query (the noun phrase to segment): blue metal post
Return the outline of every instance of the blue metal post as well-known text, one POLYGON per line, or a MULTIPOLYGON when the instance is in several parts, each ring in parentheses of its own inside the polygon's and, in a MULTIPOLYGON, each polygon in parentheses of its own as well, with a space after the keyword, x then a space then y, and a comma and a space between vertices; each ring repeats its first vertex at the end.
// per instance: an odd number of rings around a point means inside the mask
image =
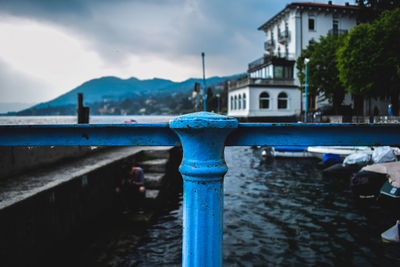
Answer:
POLYGON ((183 253, 182 266, 222 266, 223 198, 223 176, 227 171, 227 167, 224 160, 224 146, 226 138, 230 132, 238 127, 238 121, 233 118, 206 112, 201 112, 182 116, 170 122, 170 128, 174 130, 178 135, 182 143, 184 155, 180 169, 184 182, 183 211, 183 253))
POLYGON ((307 122, 307 111, 308 107, 307 90, 308 85, 307 82, 307 73, 308 59, 306 59, 305 62, 305 113, 304 122, 307 122))
POLYGON ((207 110, 206 97, 206 89, 205 72, 205 64, 204 60, 205 54, 206 53, 202 52, 202 60, 203 76, 203 100, 204 112, 208 111, 207 110))

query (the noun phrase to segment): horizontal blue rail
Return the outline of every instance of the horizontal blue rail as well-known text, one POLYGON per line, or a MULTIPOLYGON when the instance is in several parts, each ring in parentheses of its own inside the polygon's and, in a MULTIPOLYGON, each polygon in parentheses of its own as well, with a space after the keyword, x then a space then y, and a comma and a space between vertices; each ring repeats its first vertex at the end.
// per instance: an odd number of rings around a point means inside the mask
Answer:
MULTIPOLYGON (((173 146, 181 143, 177 135, 166 122, 163 124, 123 124, 91 125, 24 125, 0 126, 0 146, 90 146, 94 145, 105 146, 173 146)), ((343 146, 400 145, 400 124, 316 124, 284 123, 280 124, 272 123, 239 123, 238 127, 228 136, 225 145, 230 146, 245 146, 262 145, 285 146, 339 145, 343 146)))
POLYGON ((241 123, 237 129, 228 136, 226 145, 231 146, 249 146, 256 145, 279 146, 334 146, 361 146, 384 145, 396 145, 400 144, 400 124, 321 124, 311 123, 307 124, 297 123, 283 123, 279 124, 267 123, 241 123))
POLYGON ((64 125, 26 125, 0 126, 0 146, 95 146, 173 146, 179 144, 179 138, 169 127, 167 123, 163 124, 123 124, 91 125, 84 124, 64 125))

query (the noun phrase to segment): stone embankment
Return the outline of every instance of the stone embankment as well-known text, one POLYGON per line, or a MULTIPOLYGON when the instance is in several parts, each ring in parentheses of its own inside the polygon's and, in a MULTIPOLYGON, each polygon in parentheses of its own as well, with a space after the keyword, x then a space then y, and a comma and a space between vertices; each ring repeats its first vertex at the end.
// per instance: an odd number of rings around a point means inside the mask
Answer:
POLYGON ((85 153, 84 157, 72 159, 47 166, 42 166, 38 169, 32 169, 21 174, 0 179, 0 257, 2 266, 31 266, 38 265, 64 242, 84 228, 96 223, 100 219, 115 213, 115 186, 118 179, 127 175, 132 166, 141 166, 145 172, 146 197, 142 206, 147 208, 156 209, 165 203, 169 195, 174 193, 181 188, 181 179, 178 169, 181 159, 181 152, 179 148, 173 147, 121 147, 101 150, 94 153, 85 153))

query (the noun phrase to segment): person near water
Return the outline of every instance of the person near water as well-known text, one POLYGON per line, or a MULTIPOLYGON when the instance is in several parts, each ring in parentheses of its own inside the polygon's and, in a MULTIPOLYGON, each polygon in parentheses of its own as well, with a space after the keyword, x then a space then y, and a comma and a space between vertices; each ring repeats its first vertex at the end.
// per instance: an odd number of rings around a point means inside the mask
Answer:
POLYGON ((144 170, 140 167, 132 167, 129 172, 127 177, 122 178, 118 183, 115 189, 116 194, 121 206, 123 210, 136 209, 143 206, 143 202, 145 197, 144 174, 144 170))
POLYGON ((389 116, 393 116, 392 109, 392 104, 389 104, 388 107, 388 114, 389 116))
POLYGON ((142 168, 140 167, 132 167, 129 173, 129 177, 128 182, 136 191, 143 194, 145 192, 144 181, 144 173, 142 168))

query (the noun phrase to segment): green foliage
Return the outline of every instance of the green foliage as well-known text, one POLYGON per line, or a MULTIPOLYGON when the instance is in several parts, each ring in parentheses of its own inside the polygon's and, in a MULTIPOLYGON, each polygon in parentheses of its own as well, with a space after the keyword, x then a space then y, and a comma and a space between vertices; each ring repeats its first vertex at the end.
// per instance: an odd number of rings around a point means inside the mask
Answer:
POLYGON ((304 58, 309 58, 307 78, 308 82, 308 90, 309 94, 314 95, 320 94, 331 102, 336 110, 337 110, 343 101, 345 92, 343 86, 338 78, 339 72, 337 68, 337 57, 336 50, 343 44, 344 36, 327 35, 320 38, 319 42, 314 42, 310 43, 297 60, 296 64, 298 72, 298 77, 302 86, 305 82, 305 69, 304 58))
POLYGON ((356 0, 357 5, 358 3, 359 8, 358 17, 358 21, 363 23, 368 22, 372 22, 378 18, 379 18, 382 13, 387 10, 392 10, 400 7, 400 1, 396 0, 356 0))
POLYGON ((374 35, 375 35, 375 28, 368 24, 361 24, 352 29, 350 33, 345 40, 343 46, 339 48, 337 53, 338 57, 339 78, 348 92, 357 95, 363 94, 364 96, 375 97, 379 95, 379 90, 378 85, 374 82, 377 78, 376 66, 379 62, 379 55, 382 49, 376 42, 374 35))
POLYGON ((343 45, 337 52, 338 60, 339 77, 348 92, 352 94, 369 98, 390 97, 392 101, 394 114, 398 114, 398 100, 400 84, 400 77, 399 73, 400 63, 400 54, 398 46, 400 42, 400 9, 394 9, 396 10, 383 12, 381 17, 372 24, 360 24, 352 29, 346 38, 343 45))

